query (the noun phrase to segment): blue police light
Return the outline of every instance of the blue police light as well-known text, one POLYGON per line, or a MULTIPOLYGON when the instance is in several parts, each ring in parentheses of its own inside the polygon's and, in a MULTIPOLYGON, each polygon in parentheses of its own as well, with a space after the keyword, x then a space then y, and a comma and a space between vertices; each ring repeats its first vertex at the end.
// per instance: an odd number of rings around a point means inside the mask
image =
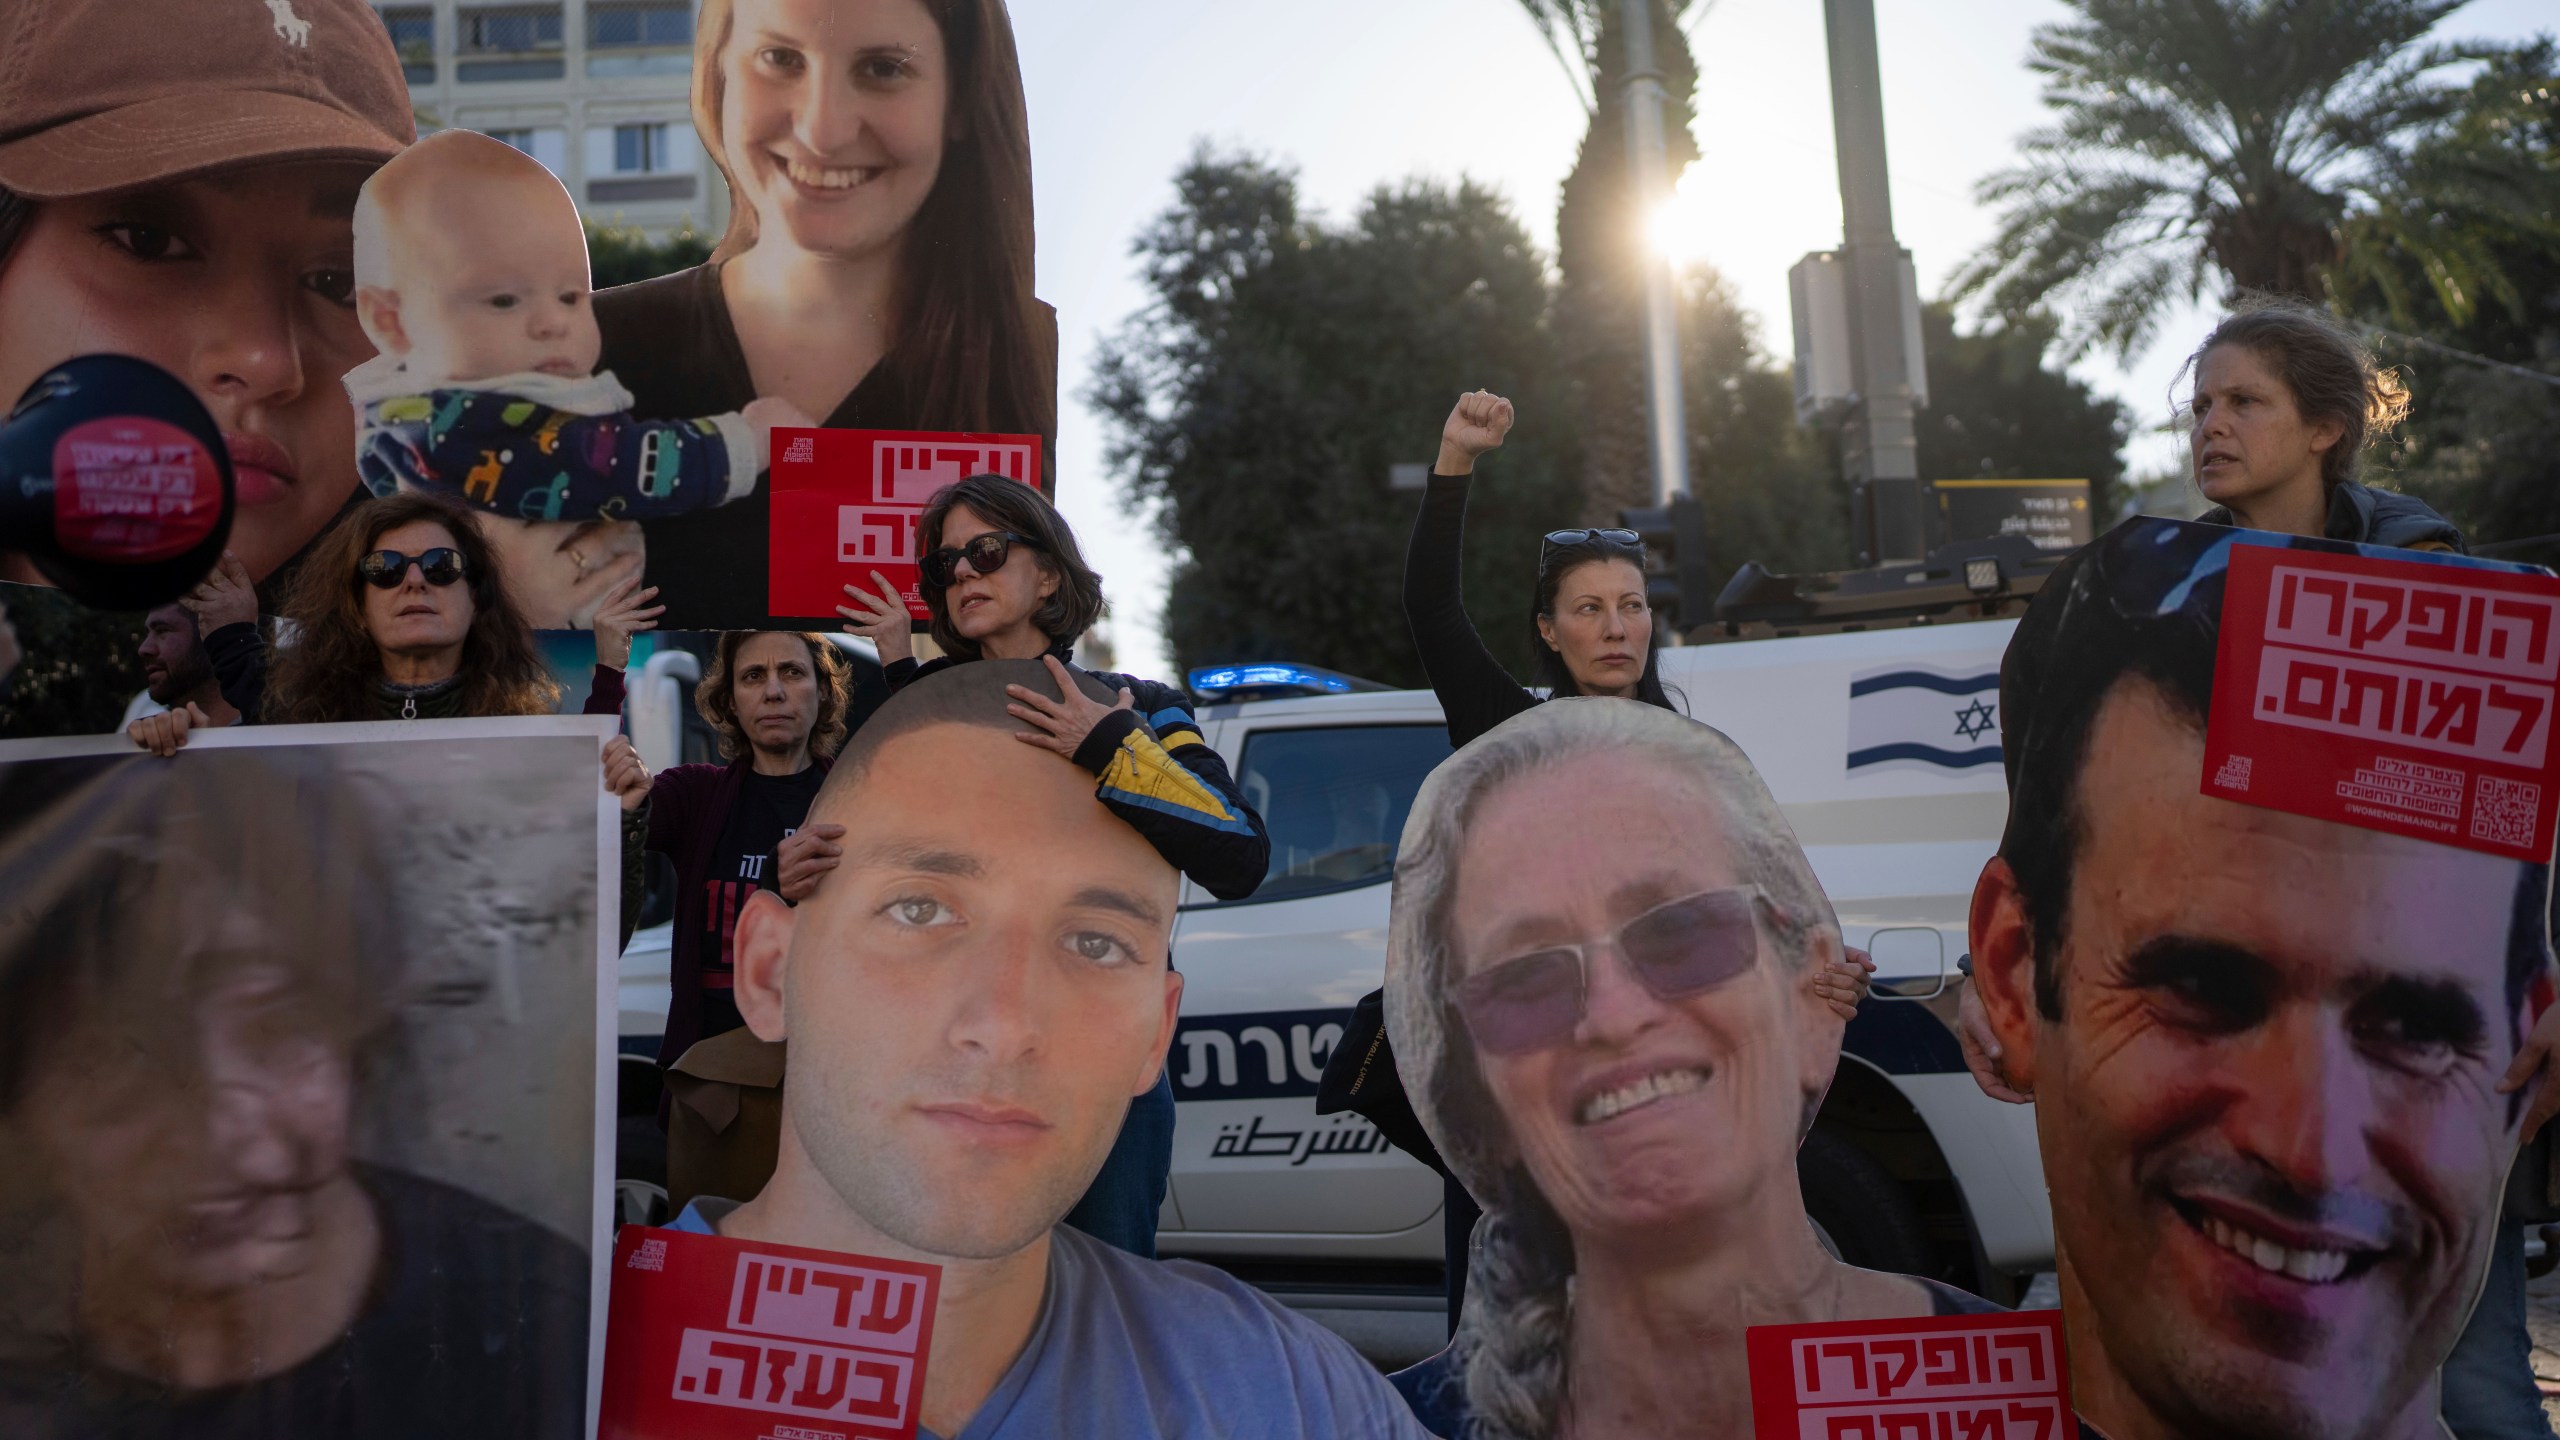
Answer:
POLYGON ((1193 692, 1206 700, 1268 698, 1289 695, 1317 695, 1346 693, 1356 688, 1371 688, 1364 682, 1320 668, 1280 663, 1202 667, 1189 673, 1188 682, 1193 692))

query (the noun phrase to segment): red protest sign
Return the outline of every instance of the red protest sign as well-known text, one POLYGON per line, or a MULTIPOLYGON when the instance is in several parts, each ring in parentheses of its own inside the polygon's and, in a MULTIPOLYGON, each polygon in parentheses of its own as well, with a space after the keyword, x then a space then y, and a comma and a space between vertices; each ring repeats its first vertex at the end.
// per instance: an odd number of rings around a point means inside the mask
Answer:
POLYGON ((2560 578, 2277 547, 2234 546, 2226 586, 2201 788, 2208 795, 2528 861, 2545 860, 2552 850, 2560 756, 2551 742, 2555 688, 2560 679, 2560 578))
POLYGON ((775 616, 825 617, 846 601, 841 588, 849 582, 872 590, 875 569, 897 587, 913 618, 928 617, 917 588, 915 539, 917 519, 934 492, 971 475, 995 474, 1036 486, 1040 483, 1041 441, 1037 435, 777 428, 772 437, 768 605, 775 616))
POLYGON ((599 1440, 910 1440, 916 1435, 940 1272, 929 1265, 634 1226, 621 1229, 615 1247, 599 1440))
POLYGON ((2061 1316, 2056 1310, 1757 1326, 1746 1332, 1755 1440, 2069 1440, 2076 1432, 2069 1398, 2061 1316))

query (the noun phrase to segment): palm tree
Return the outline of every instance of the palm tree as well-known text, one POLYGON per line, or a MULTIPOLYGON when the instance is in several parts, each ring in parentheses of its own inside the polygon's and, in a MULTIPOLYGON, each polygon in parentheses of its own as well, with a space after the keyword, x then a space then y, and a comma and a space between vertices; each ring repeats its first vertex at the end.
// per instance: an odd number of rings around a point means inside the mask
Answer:
POLYGON ((2065 0, 2078 18, 2038 28, 2029 56, 2056 122, 2023 138, 2024 164, 1981 182, 1978 197, 2005 210, 1998 235, 1956 278, 1957 294, 1981 296, 2006 314, 2061 307, 2073 316, 2063 338, 2072 354, 2104 342, 2128 361, 2145 347, 2172 301, 2203 298, 2211 287, 2323 297, 2350 223, 2389 224, 2414 147, 2456 113, 2463 93, 2447 69, 2500 54, 2499 47, 2419 43, 2464 0, 2065 0))
POLYGON ((2344 255, 2330 275, 2332 298, 2349 311, 2370 312, 2401 330, 2427 329, 2470 346, 2488 337, 2468 333, 2492 309, 2523 332, 2535 324, 2548 294, 2528 277, 2560 257, 2560 43, 2545 36, 2501 53, 2472 80, 2455 115, 2394 161, 2389 185, 2377 189, 2370 208, 2351 216, 2342 228, 2344 255))
MULTIPOLYGON (((1616 16, 1624 0, 1519 0, 1560 65, 1587 112, 1598 109, 1604 23, 1614 39, 1616 16)), ((1715 6, 1717 0, 1658 0, 1664 16, 1688 36, 1715 6)))

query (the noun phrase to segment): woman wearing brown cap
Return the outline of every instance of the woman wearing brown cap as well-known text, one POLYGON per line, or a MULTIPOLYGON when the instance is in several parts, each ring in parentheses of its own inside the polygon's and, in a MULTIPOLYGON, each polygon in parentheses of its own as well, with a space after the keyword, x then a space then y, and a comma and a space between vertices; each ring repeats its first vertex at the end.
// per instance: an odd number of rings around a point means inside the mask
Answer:
MULTIPOLYGON (((205 0, 178 6, 139 0, 0 5, 0 407, 9 404, 43 371, 73 355, 109 350, 149 359, 185 379, 222 428, 239 488, 232 548, 261 582, 310 542, 357 492, 353 415, 339 377, 373 353, 350 308, 351 210, 365 176, 415 137, 407 86, 384 24, 362 0, 205 0)), ((0 579, 37 581, 23 556, 0 554, 0 579)))

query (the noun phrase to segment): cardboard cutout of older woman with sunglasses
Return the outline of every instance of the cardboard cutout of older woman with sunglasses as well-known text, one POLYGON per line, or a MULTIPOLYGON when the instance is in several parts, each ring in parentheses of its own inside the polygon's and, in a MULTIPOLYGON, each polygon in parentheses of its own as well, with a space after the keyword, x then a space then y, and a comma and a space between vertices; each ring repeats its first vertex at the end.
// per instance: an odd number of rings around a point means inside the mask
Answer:
MULTIPOLYGON (((1685 700, 1663 686, 1639 535, 1624 529, 1568 528, 1543 533, 1528 623, 1538 692, 1520 684, 1493 654, 1468 616, 1461 594, 1462 550, 1471 478, 1478 460, 1501 448, 1515 421, 1513 403, 1486 390, 1460 395, 1445 420, 1438 455, 1409 541, 1403 600, 1419 654, 1443 711, 1452 747, 1461 747, 1551 697, 1611 697, 1672 711, 1685 711, 1685 700)), ((1396 1144, 1449 1177, 1443 1214, 1446 1250, 1462 1254, 1481 1212, 1474 1199, 1417 1131, 1412 1108, 1393 1080, 1398 1067, 1378 1055, 1381 995, 1372 994, 1355 1005, 1328 1063, 1318 1098, 1318 1113, 1349 1111, 1367 1118, 1396 1144)), ((1871 963, 1852 951, 1846 963, 1812 969, 1805 977, 1807 987, 1846 1018, 1864 996, 1871 963)), ((1462 1309, 1467 1271, 1454 1263, 1449 1270, 1449 1319, 1454 1329, 1462 1309)))
POLYGON ((1745 1333, 1751 1325, 1960 1313, 1997 1308, 1931 1281, 1852 1268, 1826 1252, 1805 1214, 1794 1157, 1835 1071, 1844 1024, 1804 983, 1808 971, 1843 958, 1839 925, 1791 831, 1749 760, 1719 731, 1658 708, 1571 697, 1540 705, 1490 731, 1436 770, 1420 792, 1401 842, 1387 964, 1386 1018, 1404 1084, 1432 1141, 1488 1213, 1473 1250, 1467 1307, 1450 1350, 1397 1378, 1427 1429, 1468 1440, 1752 1434, 1745 1333))

